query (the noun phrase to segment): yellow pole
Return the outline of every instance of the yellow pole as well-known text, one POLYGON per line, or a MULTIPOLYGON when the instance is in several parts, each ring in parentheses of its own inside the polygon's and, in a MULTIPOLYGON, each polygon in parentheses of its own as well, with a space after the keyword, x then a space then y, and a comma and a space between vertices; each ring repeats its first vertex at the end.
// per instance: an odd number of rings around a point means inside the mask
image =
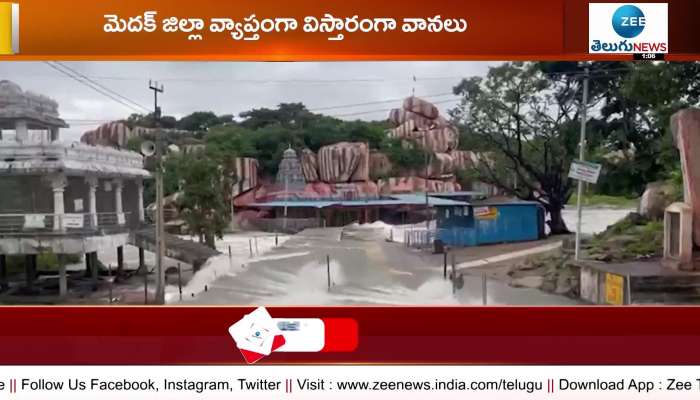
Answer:
POLYGON ((12 49, 12 3, 4 3, 0 3, 0 54, 5 55, 9 55, 13 54, 12 49))
POLYGON ((19 53, 19 4, 8 2, 0 2, 0 55, 11 55, 19 53))

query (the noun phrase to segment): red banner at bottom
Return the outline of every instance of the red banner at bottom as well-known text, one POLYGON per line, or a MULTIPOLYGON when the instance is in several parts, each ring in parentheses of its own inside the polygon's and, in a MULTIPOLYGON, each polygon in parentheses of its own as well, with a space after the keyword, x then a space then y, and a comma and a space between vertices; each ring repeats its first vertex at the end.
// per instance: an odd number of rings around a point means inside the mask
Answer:
MULTIPOLYGON (((274 318, 322 318, 326 328, 326 342, 322 351, 315 353, 274 353, 259 362, 266 364, 364 363, 457 364, 697 364, 700 360, 700 308, 686 307, 272 307, 267 309, 274 318)), ((129 364, 133 365, 174 364, 240 364, 245 363, 226 329, 255 307, 0 307, 0 364, 129 364)))

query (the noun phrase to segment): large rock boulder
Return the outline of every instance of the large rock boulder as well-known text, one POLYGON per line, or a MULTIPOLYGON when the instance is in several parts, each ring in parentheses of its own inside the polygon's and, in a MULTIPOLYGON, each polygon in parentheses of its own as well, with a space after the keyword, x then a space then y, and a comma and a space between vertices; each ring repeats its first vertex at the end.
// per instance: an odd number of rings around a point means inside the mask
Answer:
POLYGON ((416 133, 419 129, 415 122, 416 121, 408 120, 388 131, 388 136, 392 138, 399 139, 414 139, 420 135, 416 133))
POLYGON ((400 194, 407 194, 421 192, 425 192, 426 188, 430 192, 435 193, 452 192, 461 190, 460 185, 451 180, 444 181, 442 180, 429 179, 427 180, 423 178, 414 176, 406 177, 393 177, 385 179, 381 179, 377 182, 380 193, 385 194, 397 193, 400 194))
POLYGON ((389 114, 389 120, 393 125, 398 126, 402 125, 408 122, 414 123, 415 128, 422 129, 432 129, 432 128, 448 126, 449 124, 443 117, 439 116, 434 119, 428 118, 420 114, 400 108, 401 109, 392 109, 389 114))
POLYGON ((375 179, 387 176, 390 174, 393 169, 393 166, 389 158, 386 154, 376 151, 370 151, 370 175, 372 179, 375 179))
POLYGON ((301 162, 302 172, 306 182, 316 182, 319 180, 318 165, 317 157, 315 153, 306 147, 301 153, 301 162))
POLYGON ((647 218, 655 220, 659 220, 663 219, 666 207, 672 203, 675 190, 672 185, 664 182, 654 182, 648 184, 640 200, 639 207, 639 214, 647 218))
POLYGON ((447 127, 445 128, 440 128, 428 130, 420 130, 415 132, 416 134, 413 140, 416 143, 425 150, 435 153, 447 153, 457 148, 458 144, 458 134, 453 128, 447 127))
POLYGON ((366 143, 339 142, 331 145, 320 147, 318 154, 318 168, 320 180, 330 183, 339 183, 363 181, 369 181, 369 149, 366 143))
POLYGON ((443 180, 453 177, 455 171, 453 158, 450 154, 444 153, 436 153, 431 156, 427 169, 418 169, 419 176, 431 179, 439 179, 443 180))
POLYGON ((439 114, 439 111, 435 105, 427 101, 414 96, 412 96, 405 99, 403 103, 403 109, 410 112, 418 114, 426 118, 433 120, 437 118, 439 114))
MULTIPOLYGON (((91 145, 98 145, 119 148, 126 148, 129 140, 135 137, 141 137, 156 134, 157 129, 141 127, 137 126, 132 128, 122 121, 112 121, 98 126, 96 129, 85 132, 81 137, 81 142, 91 145)), ((163 129, 160 131, 172 134, 189 134, 192 132, 174 129, 163 129)))
POLYGON ((238 157, 233 160, 233 164, 232 168, 236 178, 236 182, 233 188, 233 196, 237 196, 258 186, 258 176, 259 164, 258 159, 246 157, 238 157))
POLYGON ((340 198, 350 200, 375 197, 379 195, 379 189, 377 184, 372 181, 361 181, 363 182, 340 183, 331 185, 334 196, 340 198))
POLYGON ((679 150, 680 154, 684 185, 684 202, 688 204, 692 207, 693 221, 693 240, 696 245, 700 246, 700 157, 697 156, 700 154, 700 109, 686 109, 678 112, 673 115, 671 119, 671 125, 674 141, 679 150))
POLYGON ((389 121, 395 126, 387 132, 389 137, 416 144, 421 148, 431 153, 446 153, 457 149, 459 141, 459 135, 457 129, 439 114, 437 107, 428 101, 415 97, 405 98, 401 109, 392 109, 389 114, 389 121))
POLYGON ((95 129, 84 133, 81 138, 81 142, 91 145, 97 145, 114 147, 119 148, 126 148, 129 139, 137 136, 126 124, 120 121, 113 121, 101 125, 95 129))
POLYGON ((465 170, 473 168, 476 163, 475 160, 475 153, 471 151, 459 150, 454 150, 449 153, 452 157, 455 170, 465 170))

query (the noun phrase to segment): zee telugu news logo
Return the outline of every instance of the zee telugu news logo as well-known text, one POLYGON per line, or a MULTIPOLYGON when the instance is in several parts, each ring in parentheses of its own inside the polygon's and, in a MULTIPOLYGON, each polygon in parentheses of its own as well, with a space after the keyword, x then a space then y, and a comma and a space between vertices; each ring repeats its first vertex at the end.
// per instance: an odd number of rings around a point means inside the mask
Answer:
POLYGON ((589 53, 668 53, 668 3, 633 3, 629 4, 613 3, 589 3, 589 53))

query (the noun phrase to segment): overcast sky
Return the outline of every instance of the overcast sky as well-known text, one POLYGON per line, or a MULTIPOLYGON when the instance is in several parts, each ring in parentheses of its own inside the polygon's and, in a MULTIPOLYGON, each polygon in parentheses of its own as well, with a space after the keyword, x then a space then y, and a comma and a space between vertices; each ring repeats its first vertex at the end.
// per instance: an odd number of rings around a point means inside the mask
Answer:
MULTIPOLYGON (((271 108, 282 102, 302 102, 311 110, 345 119, 381 120, 386 118, 389 109, 399 106, 399 101, 351 106, 360 103, 380 102, 407 97, 415 87, 415 94, 437 103, 442 112, 454 106, 457 98, 451 94, 452 88, 464 77, 485 74, 489 66, 497 63, 475 62, 298 62, 283 63, 230 62, 63 62, 66 66, 140 105, 152 110, 153 94, 148 89, 148 79, 154 79, 163 83, 165 90, 159 100, 164 115, 183 116, 195 111, 212 111, 218 114, 235 114, 254 108, 266 107, 271 108)), ((58 102, 60 115, 72 126, 62 131, 62 138, 69 141, 78 140, 81 134, 103 122, 124 118, 134 112, 147 112, 134 105, 130 108, 65 75, 43 62, 0 62, 0 79, 8 79, 18 84, 24 89, 49 96, 58 102)))

